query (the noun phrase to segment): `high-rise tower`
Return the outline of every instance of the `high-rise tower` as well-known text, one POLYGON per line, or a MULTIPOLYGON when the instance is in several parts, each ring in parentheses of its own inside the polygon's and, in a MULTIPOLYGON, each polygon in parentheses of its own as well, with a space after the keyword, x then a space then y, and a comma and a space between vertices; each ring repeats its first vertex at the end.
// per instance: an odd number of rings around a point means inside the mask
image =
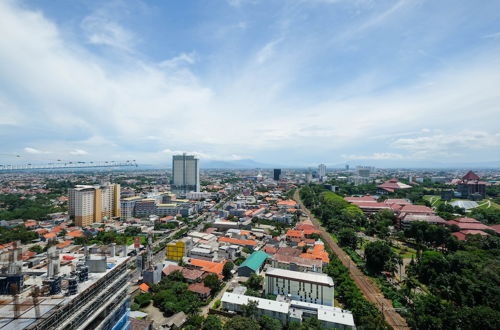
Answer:
POLYGON ((199 165, 199 160, 193 155, 189 155, 183 154, 181 155, 174 155, 172 159, 172 191, 177 194, 185 194, 192 191, 196 192, 200 192, 199 165))

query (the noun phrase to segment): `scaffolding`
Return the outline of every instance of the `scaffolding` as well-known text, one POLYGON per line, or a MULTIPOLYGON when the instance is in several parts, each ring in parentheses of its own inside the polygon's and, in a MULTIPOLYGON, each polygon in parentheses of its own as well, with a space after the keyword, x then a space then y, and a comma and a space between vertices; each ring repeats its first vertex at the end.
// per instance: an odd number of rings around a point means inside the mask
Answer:
POLYGON ((129 258, 127 260, 117 265, 109 273, 76 296, 70 302, 52 310, 45 314, 44 318, 40 319, 25 328, 29 330, 56 329, 84 329, 89 324, 95 321, 96 325, 103 321, 114 309, 108 309, 110 305, 115 306, 114 301, 121 301, 127 297, 129 271, 127 265, 129 258))

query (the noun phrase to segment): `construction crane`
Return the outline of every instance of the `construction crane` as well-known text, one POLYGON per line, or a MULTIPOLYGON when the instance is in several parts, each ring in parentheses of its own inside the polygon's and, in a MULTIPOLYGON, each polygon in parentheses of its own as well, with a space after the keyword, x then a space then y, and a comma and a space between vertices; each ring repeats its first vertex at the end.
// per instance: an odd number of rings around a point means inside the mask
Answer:
POLYGON ((117 161, 68 161, 57 160, 57 162, 53 162, 42 164, 34 164, 30 163, 20 164, 10 164, 8 165, 4 164, 0 164, 0 172, 26 171, 37 170, 46 170, 69 169, 76 169, 99 168, 127 167, 139 167, 135 160, 117 161))

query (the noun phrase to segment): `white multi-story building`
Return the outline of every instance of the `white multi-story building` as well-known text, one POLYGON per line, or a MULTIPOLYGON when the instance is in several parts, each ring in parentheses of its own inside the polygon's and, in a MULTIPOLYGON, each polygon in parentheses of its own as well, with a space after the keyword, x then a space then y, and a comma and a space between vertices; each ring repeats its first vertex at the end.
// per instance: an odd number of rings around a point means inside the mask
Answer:
POLYGON ((334 296, 334 284, 332 279, 326 274, 303 272, 293 271, 282 269, 272 268, 268 268, 265 275, 264 282, 264 290, 266 294, 280 295, 284 295, 294 300, 330 306, 333 306, 334 296))
POLYGON ((248 296, 241 294, 225 292, 222 297, 222 309, 231 312, 243 312, 243 306, 247 305, 251 302, 255 302, 257 306, 257 315, 261 316, 265 315, 279 320, 284 324, 291 322, 301 322, 305 319, 310 317, 317 318, 322 329, 339 329, 344 330, 357 328, 355 326, 353 314, 349 311, 334 307, 292 300, 279 296, 276 300, 272 300, 248 296))
POLYGON ((74 219, 76 225, 83 227, 87 226, 94 222, 100 222, 104 217, 108 218, 120 216, 120 184, 108 184, 110 183, 102 185, 77 185, 75 188, 69 189, 68 207, 70 217, 74 219))
POLYGON ((318 167, 318 174, 320 178, 322 178, 326 176, 326 169, 327 169, 325 164, 320 164, 318 167))
POLYGON ((195 156, 183 154, 184 155, 174 155, 172 159, 172 191, 177 194, 181 194, 185 195, 189 192, 200 192, 199 165, 199 159, 195 158, 195 156))

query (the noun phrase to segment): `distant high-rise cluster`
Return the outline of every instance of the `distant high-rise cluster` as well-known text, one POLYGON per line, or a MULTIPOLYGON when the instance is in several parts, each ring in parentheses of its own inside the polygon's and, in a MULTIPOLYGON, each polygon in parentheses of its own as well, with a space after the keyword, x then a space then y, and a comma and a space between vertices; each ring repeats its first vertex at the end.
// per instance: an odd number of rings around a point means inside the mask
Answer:
POLYGON ((184 195, 190 192, 200 192, 199 165, 199 159, 192 155, 183 154, 181 155, 174 155, 172 159, 172 184, 171 188, 172 192, 177 194, 184 195))
POLYGON ((68 203, 69 207, 69 216, 74 219, 76 225, 82 227, 87 226, 95 222, 100 222, 105 217, 109 218, 120 216, 120 184, 108 184, 110 183, 102 185, 77 185, 75 188, 69 189, 69 199, 68 203))

